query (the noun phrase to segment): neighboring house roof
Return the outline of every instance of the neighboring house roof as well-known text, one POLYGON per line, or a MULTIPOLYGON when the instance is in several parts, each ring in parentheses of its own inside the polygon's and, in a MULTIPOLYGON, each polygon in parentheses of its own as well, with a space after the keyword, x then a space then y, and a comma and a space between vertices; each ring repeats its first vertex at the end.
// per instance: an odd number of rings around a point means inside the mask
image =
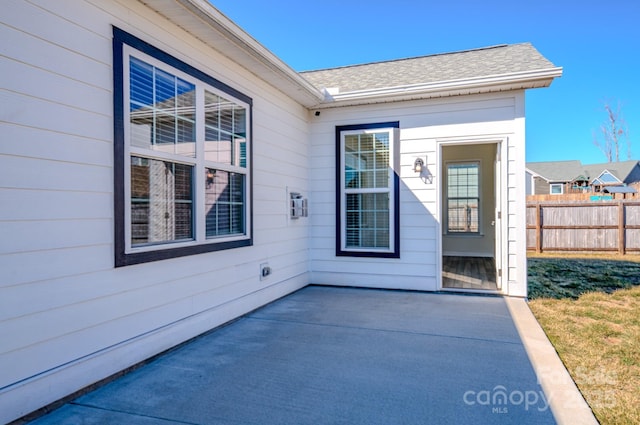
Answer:
POLYGON ((611 193, 636 193, 636 191, 634 188, 627 186, 608 186, 610 187, 605 187, 602 192, 611 193))
POLYGON ((526 163, 526 169, 531 173, 544 179, 549 182, 570 182, 578 180, 587 180, 591 182, 598 179, 597 184, 610 184, 633 183, 632 175, 640 163, 638 160, 632 160, 610 163, 588 164, 583 166, 579 160, 571 160, 567 161, 534 162, 526 163), (606 174, 610 174, 616 178, 609 181, 599 181, 612 178, 606 174))
POLYGON ((295 71, 205 0, 139 0, 149 7, 269 83, 308 108, 315 108, 438 97, 534 88, 550 86, 553 79, 562 75, 562 68, 555 66, 541 55, 531 44, 504 45, 466 51, 299 73, 295 71))
POLYGON ((568 161, 560 161, 536 162, 526 163, 526 169, 536 175, 544 179, 549 182, 570 182, 584 175, 583 166, 579 160, 570 160, 568 161))
POLYGON ((627 160, 629 161, 624 161, 609 163, 591 164, 583 166, 592 179, 599 177, 605 170, 609 172, 622 182, 628 183, 632 183, 632 181, 627 181, 632 172, 639 162, 638 160, 627 160))

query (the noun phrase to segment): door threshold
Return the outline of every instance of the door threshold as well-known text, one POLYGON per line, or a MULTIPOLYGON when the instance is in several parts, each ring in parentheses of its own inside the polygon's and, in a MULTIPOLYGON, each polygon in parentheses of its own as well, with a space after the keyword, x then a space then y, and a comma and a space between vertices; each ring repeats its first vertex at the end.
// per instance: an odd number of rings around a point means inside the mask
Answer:
POLYGON ((468 293, 479 294, 502 295, 506 295, 502 290, 484 289, 478 289, 456 288, 448 288, 442 287, 439 291, 445 292, 468 293))

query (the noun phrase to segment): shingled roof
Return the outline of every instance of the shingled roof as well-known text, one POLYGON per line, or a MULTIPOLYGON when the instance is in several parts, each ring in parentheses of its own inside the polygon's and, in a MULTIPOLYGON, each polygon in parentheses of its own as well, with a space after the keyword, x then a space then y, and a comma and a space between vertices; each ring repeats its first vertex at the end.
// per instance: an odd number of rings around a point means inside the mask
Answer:
POLYGON ((566 161, 531 162, 526 163, 526 169, 530 171, 550 182, 569 182, 581 176, 589 179, 580 160, 570 160, 566 161))
POLYGON ((545 58, 529 43, 509 45, 500 45, 478 49, 410 58, 302 72, 299 74, 319 89, 326 89, 330 95, 380 90, 403 87, 434 86, 449 82, 451 87, 457 82, 476 81, 483 80, 492 84, 506 76, 515 76, 521 79, 526 76, 530 82, 534 76, 539 80, 543 77, 553 77, 537 85, 522 85, 522 89, 549 85, 553 78, 561 75, 562 70, 545 58), (541 70, 547 74, 540 74, 541 70))
POLYGON ((569 182, 578 179, 585 179, 591 181, 599 176, 603 172, 607 170, 622 182, 629 183, 635 182, 636 175, 632 174, 640 162, 636 160, 631 160, 609 163, 587 164, 583 165, 580 160, 532 162, 526 163, 526 169, 550 182, 569 182))
POLYGON ((623 161, 610 163, 590 164, 584 166, 586 172, 592 180, 593 179, 599 177, 602 172, 606 170, 611 173, 621 181, 627 183, 635 182, 635 178, 631 178, 634 170, 638 165, 640 161, 636 160, 623 161))
POLYGON ((472 50, 349 66, 298 73, 258 42, 206 0, 140 0, 157 12, 264 80, 268 82, 306 107, 317 109, 373 103, 400 101, 524 89, 549 86, 554 78, 562 76, 562 68, 556 67, 546 59, 530 44, 501 45, 472 50))

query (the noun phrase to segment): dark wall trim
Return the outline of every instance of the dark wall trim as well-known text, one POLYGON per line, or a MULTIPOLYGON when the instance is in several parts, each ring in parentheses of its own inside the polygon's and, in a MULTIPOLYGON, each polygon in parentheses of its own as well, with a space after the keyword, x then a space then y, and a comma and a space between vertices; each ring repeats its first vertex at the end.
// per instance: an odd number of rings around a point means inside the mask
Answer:
POLYGON ((169 54, 130 34, 113 26, 113 50, 114 124, 114 235, 115 267, 144 263, 253 245, 253 175, 252 171, 253 161, 253 103, 252 98, 169 54), (125 253, 125 201, 124 197, 125 185, 124 154, 125 150, 124 101, 124 89, 123 66, 124 62, 123 49, 125 44, 130 46, 218 89, 249 105, 249 167, 249 195, 250 208, 249 212, 250 232, 250 237, 246 239, 224 242, 212 242, 174 248, 168 247, 160 250, 129 253, 125 253))
POLYGON ((125 227, 124 212, 125 208, 124 197, 125 188, 124 181, 124 91, 123 68, 123 41, 119 34, 123 32, 114 27, 114 35, 112 43, 113 47, 113 66, 114 102, 113 106, 114 122, 114 158, 113 162, 114 166, 114 233, 115 267, 126 265, 122 262, 125 260, 125 227))
MULTIPOLYGON (((392 208, 394 208, 394 250, 390 252, 366 251, 346 251, 342 249, 341 238, 342 227, 341 216, 342 205, 341 188, 341 175, 342 171, 341 154, 341 133, 346 131, 388 128, 399 129, 400 125, 399 121, 375 123, 336 126, 335 133, 335 148, 336 170, 335 180, 336 182, 335 192, 336 200, 336 227, 335 240, 336 256, 361 257, 384 258, 400 258, 400 180, 399 175, 395 171, 393 180, 394 202, 392 208)), ((394 139, 394 144, 398 144, 397 135, 394 139)), ((395 145, 392 147, 397 153, 398 151, 395 145)))

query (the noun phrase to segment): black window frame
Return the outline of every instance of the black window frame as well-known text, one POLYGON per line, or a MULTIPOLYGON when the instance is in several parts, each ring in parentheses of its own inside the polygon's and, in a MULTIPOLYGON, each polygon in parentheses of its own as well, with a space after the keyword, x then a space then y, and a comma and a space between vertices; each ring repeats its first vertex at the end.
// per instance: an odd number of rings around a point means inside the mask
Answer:
POLYGON ((253 143, 253 102, 252 98, 177 58, 129 33, 114 26, 112 44, 113 51, 114 145, 114 243, 115 267, 119 267, 236 248, 253 245, 253 171, 252 167, 253 143), (129 46, 219 90, 247 104, 249 115, 247 125, 249 131, 248 144, 248 165, 247 169, 248 187, 247 201, 249 205, 246 221, 248 223, 247 238, 222 242, 210 239, 203 243, 174 247, 169 243, 158 249, 135 252, 126 252, 126 227, 125 213, 126 209, 125 188, 126 183, 125 178, 125 108, 128 101, 125 97, 124 45, 129 46))
POLYGON ((393 238, 391 238, 392 249, 388 251, 373 249, 368 250, 361 248, 356 250, 344 249, 342 245, 343 233, 342 210, 344 203, 342 197, 343 193, 342 182, 343 167, 342 160, 342 132, 384 129, 392 129, 392 139, 390 145, 390 161, 397 161, 399 157, 398 153, 399 141, 399 132, 400 124, 398 120, 391 122, 384 122, 335 126, 335 159, 336 163, 335 186, 336 215, 335 220, 335 256, 354 257, 387 258, 400 258, 400 179, 397 164, 393 163, 389 164, 393 172, 392 186, 393 200, 390 206, 393 211, 393 221, 391 225, 393 229, 393 238))

